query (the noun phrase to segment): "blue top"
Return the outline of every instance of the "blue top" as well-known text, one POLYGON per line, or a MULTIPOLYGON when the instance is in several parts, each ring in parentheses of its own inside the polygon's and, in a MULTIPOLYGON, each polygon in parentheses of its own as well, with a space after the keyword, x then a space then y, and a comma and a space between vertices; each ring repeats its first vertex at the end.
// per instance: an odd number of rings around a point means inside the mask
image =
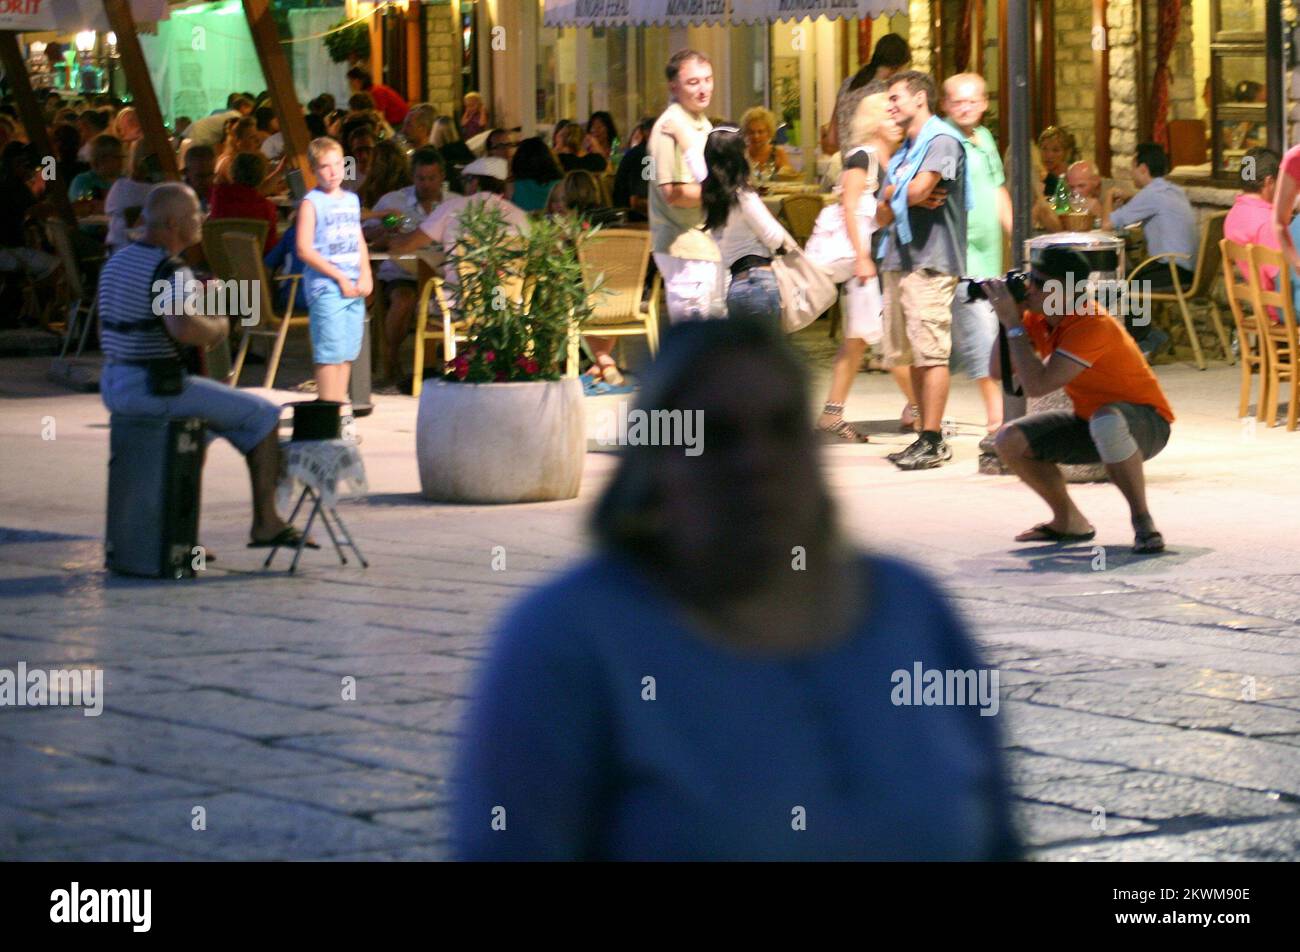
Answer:
POLYGON ((932 582, 904 562, 863 556, 860 565, 871 591, 870 606, 853 636, 835 646, 777 660, 744 655, 697 635, 677 604, 635 565, 606 553, 528 596, 510 612, 497 636, 475 692, 456 768, 453 839, 460 859, 957 859, 1014 858, 1019 850, 1011 829, 995 720, 972 706, 894 706, 898 669, 980 669, 968 636, 932 582))
POLYGON ((1196 215, 1184 190, 1162 177, 1153 179, 1149 184, 1141 189, 1125 205, 1111 212, 1111 222, 1116 229, 1142 223, 1148 256, 1176 253, 1187 254, 1187 259, 1175 259, 1175 263, 1189 272, 1196 269, 1199 236, 1196 215))
MULTIPOLYGON (((354 281, 359 280, 361 247, 360 226, 360 204, 357 194, 340 188, 331 196, 317 188, 309 191, 304 199, 312 203, 316 215, 313 248, 354 281)), ((338 289, 337 282, 304 264, 304 294, 309 302, 325 288, 338 289)))
POLYGON ((551 191, 560 180, 549 181, 545 183, 529 179, 515 179, 511 201, 526 212, 534 212, 544 210, 551 191))

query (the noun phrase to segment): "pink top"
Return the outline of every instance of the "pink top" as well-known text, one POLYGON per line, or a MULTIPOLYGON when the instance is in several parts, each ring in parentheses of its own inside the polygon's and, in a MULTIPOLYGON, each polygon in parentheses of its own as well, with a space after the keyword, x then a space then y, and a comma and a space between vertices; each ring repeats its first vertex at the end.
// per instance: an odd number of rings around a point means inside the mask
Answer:
MULTIPOLYGON (((1238 195, 1224 222, 1224 236, 1229 240, 1243 245, 1256 244, 1275 250, 1281 249, 1273 224, 1272 205, 1256 193, 1243 193, 1238 195)), ((1262 273, 1270 289, 1274 288, 1277 268, 1265 268, 1262 273)))
POLYGON ((1282 174, 1286 175, 1300 183, 1300 144, 1288 150, 1282 158, 1281 169, 1282 174))
MULTIPOLYGON (((1274 225, 1272 205, 1258 194, 1243 193, 1238 195, 1224 222, 1224 235, 1226 239, 1245 245, 1254 244, 1275 250, 1281 250, 1274 225)), ((1266 290, 1277 288, 1277 267, 1265 267, 1260 271, 1266 290)), ((1295 176, 1300 170, 1300 146, 1287 153, 1289 162, 1293 153, 1298 157, 1291 163, 1298 169, 1287 173, 1295 176)), ((1274 323, 1280 323, 1282 317, 1278 309, 1270 306, 1267 310, 1274 323)))

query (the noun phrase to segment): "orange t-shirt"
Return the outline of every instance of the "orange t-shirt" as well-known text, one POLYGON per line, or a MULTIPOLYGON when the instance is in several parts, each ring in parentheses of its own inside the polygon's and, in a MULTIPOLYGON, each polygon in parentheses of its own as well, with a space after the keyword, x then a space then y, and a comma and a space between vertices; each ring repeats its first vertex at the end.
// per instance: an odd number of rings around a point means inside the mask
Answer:
POLYGON ((1073 401, 1076 415, 1088 421, 1102 405, 1115 402, 1150 405, 1168 422, 1174 422, 1174 416, 1155 376, 1134 340, 1120 322, 1100 308, 1097 314, 1067 315, 1054 330, 1048 326, 1043 315, 1030 312, 1023 313, 1023 321, 1030 338, 1040 355, 1045 358, 1057 352, 1086 368, 1063 388, 1073 401))

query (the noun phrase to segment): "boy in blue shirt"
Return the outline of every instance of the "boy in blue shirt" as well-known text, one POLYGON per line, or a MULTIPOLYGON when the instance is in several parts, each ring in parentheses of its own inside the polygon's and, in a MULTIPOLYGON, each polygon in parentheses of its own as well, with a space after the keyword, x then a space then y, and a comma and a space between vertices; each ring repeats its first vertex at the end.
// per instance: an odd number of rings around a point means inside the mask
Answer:
POLYGON ((319 184, 305 196, 299 207, 296 223, 296 253, 304 268, 304 294, 307 301, 318 399, 347 404, 351 363, 360 352, 364 328, 365 299, 373 288, 369 258, 361 228, 358 195, 341 188, 345 177, 344 156, 340 143, 324 136, 309 144, 308 155, 319 184))

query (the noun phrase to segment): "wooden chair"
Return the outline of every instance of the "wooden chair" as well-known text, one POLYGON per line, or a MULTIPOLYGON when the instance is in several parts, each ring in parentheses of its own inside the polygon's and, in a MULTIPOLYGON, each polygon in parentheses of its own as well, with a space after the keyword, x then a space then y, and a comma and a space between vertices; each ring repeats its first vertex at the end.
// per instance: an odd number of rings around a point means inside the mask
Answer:
POLYGON ((1265 414, 1265 393, 1267 381, 1265 373, 1265 352, 1255 315, 1254 284, 1258 283, 1258 274, 1250 260, 1250 245, 1243 245, 1223 238, 1220 243, 1224 279, 1229 305, 1237 331, 1241 366, 1241 384, 1238 416, 1243 419, 1247 414, 1253 375, 1258 374, 1260 378, 1260 393, 1257 402, 1257 419, 1263 421, 1265 414))
POLYGON ((307 327, 309 322, 307 315, 295 316, 293 310, 301 275, 268 276, 262 254, 265 239, 231 230, 222 235, 223 252, 232 280, 252 281, 258 295, 259 319, 255 325, 243 327, 243 335, 230 378, 231 385, 237 386, 251 340, 255 336, 273 338, 272 352, 267 360, 266 373, 262 386, 268 388, 273 386, 287 335, 291 327, 307 327), (290 281, 287 303, 283 311, 277 315, 272 291, 273 281, 290 281))
POLYGON ((67 311, 60 359, 66 358, 75 338, 79 339, 74 357, 79 359, 84 349, 90 328, 95 318, 97 303, 96 289, 85 281, 73 244, 71 227, 62 219, 52 217, 44 220, 46 236, 62 266, 64 282, 68 295, 67 311))
MULTIPOLYGON (((440 268, 434 268, 429 276, 422 279, 420 296, 417 301, 413 365, 412 396, 419 397, 421 393, 425 358, 425 345, 432 341, 442 341, 444 364, 450 363, 456 356, 457 344, 468 340, 466 320, 458 316, 454 305, 456 290, 445 281, 440 268), (434 303, 438 306, 430 319, 434 303)), ((507 294, 515 303, 527 300, 522 278, 516 278, 503 283, 507 294)), ((471 266, 463 261, 458 268, 462 281, 471 266)), ((422 275, 429 266, 423 260, 420 267, 422 275)))
POLYGON ((817 218, 825 206, 821 197, 814 195, 794 195, 783 198, 780 208, 780 216, 792 236, 802 248, 811 235, 817 218))
POLYGON ((1227 211, 1208 215, 1203 224, 1192 287, 1185 292, 1181 287, 1175 259, 1189 260, 1188 254, 1170 253, 1148 257, 1129 273, 1127 281, 1132 282, 1147 266, 1166 264, 1170 271, 1173 287, 1168 291, 1151 291, 1147 298, 1153 303, 1176 304, 1180 310, 1198 369, 1206 370, 1206 363, 1192 315, 1192 308, 1208 308, 1226 360, 1230 364, 1235 363, 1217 305, 1212 296, 1214 284, 1220 273, 1220 242, 1223 237, 1223 225, 1227 211))
POLYGON ((259 240, 257 247, 260 256, 265 245, 268 229, 268 222, 260 219, 225 218, 216 220, 208 219, 202 224, 202 247, 210 269, 216 278, 227 279, 232 277, 223 242, 223 236, 230 233, 253 235, 259 240))
POLYGON ((1300 352, 1292 287, 1292 276, 1286 260, 1280 251, 1257 245, 1250 245, 1250 258, 1253 270, 1252 282, 1255 304, 1255 316, 1266 354, 1263 374, 1265 384, 1262 402, 1268 406, 1266 421, 1268 426, 1276 425, 1280 393, 1283 381, 1289 383, 1289 402, 1287 418, 1287 431, 1295 431, 1300 420, 1300 373, 1297 366, 1300 352), (1276 268, 1278 272, 1277 287, 1274 291, 1263 288, 1259 278, 1264 268, 1276 268), (1271 306, 1283 315, 1279 326, 1272 323, 1268 311, 1271 306))
POLYGON ((656 275, 648 304, 643 311, 641 301, 650 258, 651 236, 648 231, 627 229, 609 229, 598 233, 579 246, 579 258, 591 302, 591 316, 576 326, 570 336, 566 372, 569 377, 578 377, 580 334, 615 336, 644 335, 652 357, 657 354, 659 344, 658 289, 660 278, 656 275), (599 289, 593 290, 599 280, 599 289))

